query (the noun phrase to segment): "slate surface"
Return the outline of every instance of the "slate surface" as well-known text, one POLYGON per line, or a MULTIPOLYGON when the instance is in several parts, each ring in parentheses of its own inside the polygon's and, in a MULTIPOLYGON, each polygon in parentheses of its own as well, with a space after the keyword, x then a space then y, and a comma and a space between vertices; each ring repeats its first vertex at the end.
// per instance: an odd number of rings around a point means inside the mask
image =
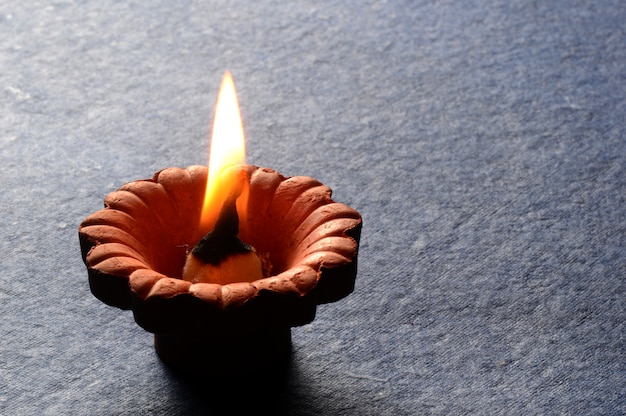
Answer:
POLYGON ((59 414, 221 414, 226 404, 300 415, 626 414, 625 305, 626 242, 626 3, 619 1, 309 1, 80 1, 30 2, 0 1, 0 264, 0 415, 59 414), (104 196, 127 181, 149 177, 160 168, 205 163, 208 133, 217 87, 225 68, 233 72, 247 129, 249 162, 291 175, 312 175, 333 188, 335 199, 357 208, 365 217, 356 292, 340 302, 320 307, 315 322, 293 330, 292 365, 276 379, 200 382, 180 378, 164 367, 153 352, 151 335, 136 327, 131 313, 105 306, 91 295, 79 253, 77 227, 83 218, 101 207, 104 196))

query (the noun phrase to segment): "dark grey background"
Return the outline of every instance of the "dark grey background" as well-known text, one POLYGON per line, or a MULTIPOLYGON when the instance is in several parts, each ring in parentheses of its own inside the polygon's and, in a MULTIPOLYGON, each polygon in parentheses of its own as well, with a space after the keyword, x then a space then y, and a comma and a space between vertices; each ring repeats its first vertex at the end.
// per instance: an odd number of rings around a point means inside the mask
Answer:
POLYGON ((622 1, 291 1, 79 1, 31 2, 0 0, 0 365, 0 414, 217 414, 225 402, 237 409, 247 404, 302 415, 626 414, 625 305, 626 244, 626 3, 622 1), (312 175, 334 189, 334 198, 361 211, 364 221, 356 292, 340 302, 320 307, 315 322, 293 330, 294 354, 284 379, 218 386, 185 381, 164 368, 152 349, 152 336, 136 326, 131 313, 105 306, 91 295, 78 247, 77 227, 84 217, 101 207, 104 196, 126 182, 148 177, 161 168, 205 163, 209 127, 219 80, 227 67, 235 77, 248 137, 248 163, 271 167, 287 175, 312 175))

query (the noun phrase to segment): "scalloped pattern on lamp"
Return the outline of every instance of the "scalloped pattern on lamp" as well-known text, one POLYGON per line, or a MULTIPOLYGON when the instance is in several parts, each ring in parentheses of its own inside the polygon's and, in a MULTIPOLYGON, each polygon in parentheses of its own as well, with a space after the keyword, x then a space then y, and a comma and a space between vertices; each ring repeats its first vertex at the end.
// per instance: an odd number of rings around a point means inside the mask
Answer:
POLYGON ((124 309, 133 309, 137 322, 152 333, 174 329, 182 318, 187 324, 205 327, 217 326, 217 321, 205 322, 214 318, 224 318, 228 321, 263 321, 292 326, 306 324, 314 318, 316 305, 340 299, 353 291, 359 238, 362 220, 358 211, 331 199, 331 190, 313 178, 301 176, 285 177, 271 169, 245 165, 250 184, 247 222, 240 227, 240 239, 255 247, 260 254, 269 256, 273 269, 272 276, 249 283, 216 284, 188 282, 180 279, 186 254, 195 244, 197 219, 200 215, 207 175, 207 167, 168 168, 156 173, 152 179, 136 181, 126 184, 105 198, 105 208, 92 214, 84 220, 79 229, 83 259, 88 268, 92 293, 106 303, 124 309))

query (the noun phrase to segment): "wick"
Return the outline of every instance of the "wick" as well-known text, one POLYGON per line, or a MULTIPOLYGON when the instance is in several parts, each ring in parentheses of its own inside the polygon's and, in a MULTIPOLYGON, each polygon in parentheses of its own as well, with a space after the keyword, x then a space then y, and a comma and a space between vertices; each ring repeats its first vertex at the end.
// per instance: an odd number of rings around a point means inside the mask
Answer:
POLYGON ((244 242, 238 237, 239 227, 239 219, 236 207, 236 202, 243 190, 243 181, 238 181, 228 195, 221 209, 220 213, 213 230, 204 235, 191 252, 195 256, 206 264, 218 265, 225 259, 234 254, 244 254, 252 251, 252 247, 244 242))

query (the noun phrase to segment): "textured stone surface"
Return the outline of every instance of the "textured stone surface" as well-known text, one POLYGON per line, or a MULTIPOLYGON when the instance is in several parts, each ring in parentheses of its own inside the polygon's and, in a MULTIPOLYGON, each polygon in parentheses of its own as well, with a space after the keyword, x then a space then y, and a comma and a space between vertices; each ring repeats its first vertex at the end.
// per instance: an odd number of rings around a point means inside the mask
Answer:
POLYGON ((300 415, 461 414, 625 414, 625 387, 626 157, 626 61, 625 4, 622 0, 528 2, 524 1, 260 1, 48 2, 7 0, 0 3, 0 264, 0 414, 218 414, 222 403, 270 408, 300 415), (86 216, 102 207, 102 197, 129 181, 147 177, 161 168, 205 163, 210 120, 219 83, 225 68, 231 69, 237 84, 248 141, 248 163, 271 167, 286 175, 310 175, 335 190, 334 198, 360 211, 364 220, 355 293, 339 302, 320 307, 312 324, 293 330, 293 363, 276 380, 184 380, 166 370, 154 352, 152 336, 137 326, 131 315, 105 305, 90 294, 75 228, 86 216), (234 392, 249 391, 245 401, 234 392))

